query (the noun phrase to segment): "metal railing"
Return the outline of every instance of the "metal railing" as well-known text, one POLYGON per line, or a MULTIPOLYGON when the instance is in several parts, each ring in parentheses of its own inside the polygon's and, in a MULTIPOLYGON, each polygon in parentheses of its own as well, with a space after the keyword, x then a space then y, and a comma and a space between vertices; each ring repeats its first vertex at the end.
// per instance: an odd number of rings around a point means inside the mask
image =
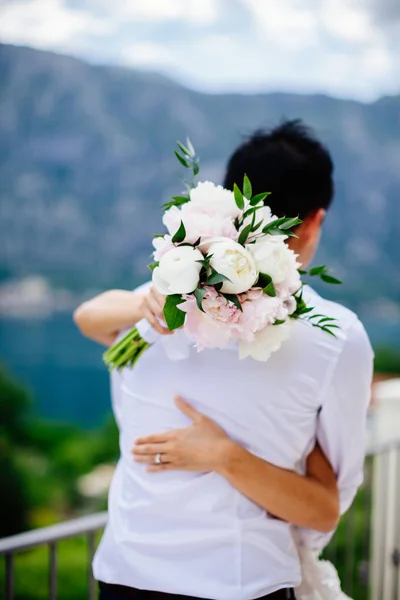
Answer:
POLYGON ((0 556, 3 555, 5 559, 5 600, 14 600, 14 554, 46 544, 49 552, 49 578, 48 582, 49 600, 57 600, 57 543, 62 540, 84 535, 87 539, 88 559, 88 600, 96 600, 96 587, 92 572, 91 565, 95 550, 95 534, 106 526, 107 518, 107 512, 101 512, 62 523, 6 538, 0 539, 0 556))
MULTIPOLYGON (((371 449, 366 460, 364 482, 351 509, 343 517, 337 532, 324 553, 324 558, 330 560, 336 566, 345 592, 355 600, 400 600, 400 441, 371 449)), ((44 545, 48 547, 48 587, 50 600, 57 600, 58 565, 57 560, 57 545, 61 540, 85 536, 87 540, 87 564, 88 600, 94 600, 96 596, 96 586, 92 576, 91 565, 96 543, 96 533, 103 529, 107 521, 107 512, 102 512, 63 523, 6 538, 0 540, 0 555, 5 557, 5 600, 14 600, 14 554, 44 545)))
POLYGON ((375 446, 369 450, 364 469, 364 481, 352 506, 342 518, 336 533, 324 552, 323 557, 332 562, 338 571, 344 592, 356 600, 400 600, 400 441, 394 441, 381 445, 375 446))

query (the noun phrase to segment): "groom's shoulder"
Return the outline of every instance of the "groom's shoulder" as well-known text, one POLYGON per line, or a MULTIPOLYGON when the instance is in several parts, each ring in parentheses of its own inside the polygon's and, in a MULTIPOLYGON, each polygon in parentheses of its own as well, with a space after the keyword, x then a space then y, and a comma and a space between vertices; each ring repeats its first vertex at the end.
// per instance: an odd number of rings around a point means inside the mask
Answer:
POLYGON ((337 344, 343 350, 347 349, 352 353, 363 354, 368 360, 373 354, 373 352, 369 338, 364 326, 355 312, 339 303, 324 298, 312 289, 307 290, 307 303, 316 310, 312 311, 335 319, 339 329, 335 330, 336 337, 331 340, 335 345, 335 339, 337 344))

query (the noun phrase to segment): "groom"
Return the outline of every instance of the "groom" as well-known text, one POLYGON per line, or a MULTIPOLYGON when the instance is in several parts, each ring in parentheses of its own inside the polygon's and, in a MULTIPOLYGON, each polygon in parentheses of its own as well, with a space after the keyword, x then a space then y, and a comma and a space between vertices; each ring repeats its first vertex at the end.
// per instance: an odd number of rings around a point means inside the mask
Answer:
MULTIPOLYGON (((293 590, 301 581, 300 567, 289 524, 271 515, 311 528, 316 517, 308 511, 322 490, 305 481, 306 459, 318 441, 336 475, 342 513, 350 506, 362 477, 365 423, 372 372, 372 353, 367 336, 356 315, 309 290, 307 300, 318 312, 337 318, 341 329, 336 339, 303 323, 296 323, 292 336, 268 362, 238 361, 235 352, 208 350, 182 361, 170 361, 157 343, 143 355, 136 369, 114 376, 114 406, 120 430, 121 456, 110 492, 108 525, 94 562, 94 574, 101 583, 101 599, 118 600, 124 598, 207 598, 217 600, 252 600, 256 598, 294 599, 293 590), (191 403, 176 401, 186 417, 177 411, 172 399, 177 392, 191 403), (302 506, 295 520, 290 513, 302 506), (132 461, 131 448, 135 440, 134 457, 132 461)), ((268 133, 257 132, 234 152, 228 165, 224 186, 231 188, 247 174, 255 192, 272 191, 267 203, 278 216, 299 214, 303 221, 290 243, 304 266, 311 261, 318 244, 322 223, 333 196, 332 163, 327 150, 299 123, 289 122, 268 133)), ((75 318, 83 333, 97 340, 112 340, 118 331, 135 323, 144 316, 159 329, 160 298, 147 290, 134 294, 119 291, 94 299, 76 311, 75 318)), ((303 530, 301 543, 321 549, 330 535, 303 530)), ((334 520, 328 518, 319 531, 334 529, 334 520)), ((324 513, 325 499, 317 512, 324 513)))

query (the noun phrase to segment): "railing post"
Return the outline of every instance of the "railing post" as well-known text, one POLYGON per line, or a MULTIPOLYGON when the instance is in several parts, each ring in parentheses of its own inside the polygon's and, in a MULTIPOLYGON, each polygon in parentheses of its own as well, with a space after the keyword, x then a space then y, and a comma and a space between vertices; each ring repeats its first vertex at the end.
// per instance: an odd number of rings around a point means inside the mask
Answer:
POLYGON ((14 600, 14 557, 13 553, 8 553, 5 555, 6 575, 5 583, 6 591, 6 600, 14 600))
POLYGON ((373 488, 372 531, 373 531, 371 552, 372 568, 372 600, 392 599, 396 593, 398 574, 396 567, 393 562, 393 552, 396 548, 400 534, 398 522, 396 518, 396 498, 398 494, 399 481, 397 477, 398 464, 400 460, 399 446, 390 448, 374 457, 373 472, 373 488))
POLYGON ((57 543, 53 542, 49 544, 49 600, 57 600, 57 563, 56 548, 56 544, 57 543))
POLYGON ((96 596, 96 584, 93 576, 92 567, 92 561, 94 556, 95 550, 95 532, 90 532, 87 537, 88 543, 88 582, 89 596, 89 600, 95 600, 96 596))

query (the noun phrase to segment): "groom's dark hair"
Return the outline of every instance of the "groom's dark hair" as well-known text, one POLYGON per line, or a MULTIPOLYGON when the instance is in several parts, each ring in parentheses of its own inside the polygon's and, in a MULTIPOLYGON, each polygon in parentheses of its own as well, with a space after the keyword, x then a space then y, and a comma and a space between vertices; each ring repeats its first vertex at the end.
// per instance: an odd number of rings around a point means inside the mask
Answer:
POLYGON ((334 189, 332 176, 333 172, 333 162, 327 149, 315 137, 312 131, 300 120, 287 121, 270 131, 257 130, 236 149, 229 160, 223 186, 232 190, 235 183, 242 189, 243 178, 246 173, 253 186, 253 195, 265 192, 272 192, 265 201, 271 208, 273 213, 279 216, 299 216, 303 218, 319 208, 327 209, 332 201, 334 189))

